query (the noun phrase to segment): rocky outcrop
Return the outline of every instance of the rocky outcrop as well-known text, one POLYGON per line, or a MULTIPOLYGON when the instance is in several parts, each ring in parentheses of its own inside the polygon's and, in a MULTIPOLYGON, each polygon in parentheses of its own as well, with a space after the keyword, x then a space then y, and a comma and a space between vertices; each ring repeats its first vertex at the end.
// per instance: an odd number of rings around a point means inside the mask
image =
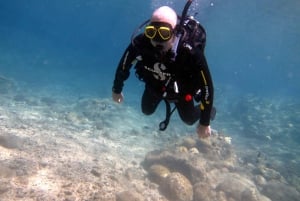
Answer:
POLYGON ((159 189, 164 196, 170 200, 175 201, 207 201, 214 200, 223 201, 227 200, 234 201, 270 201, 270 199, 261 193, 255 183, 246 173, 242 173, 237 167, 237 158, 231 147, 229 139, 216 133, 207 140, 200 140, 189 137, 184 139, 183 142, 173 147, 162 150, 156 150, 148 153, 145 158, 143 165, 148 172, 148 178, 159 185, 159 189))
POLYGON ((162 184, 161 187, 162 192, 171 200, 176 201, 192 201, 193 199, 193 187, 189 180, 183 175, 181 173, 177 172, 173 172, 168 175, 162 184))

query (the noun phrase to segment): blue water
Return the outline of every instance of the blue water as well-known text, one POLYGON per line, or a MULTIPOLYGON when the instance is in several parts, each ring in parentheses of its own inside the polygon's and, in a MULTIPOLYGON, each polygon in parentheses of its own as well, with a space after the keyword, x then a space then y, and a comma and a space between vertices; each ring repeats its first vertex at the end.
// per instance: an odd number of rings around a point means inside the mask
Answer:
MULTIPOLYGON (((109 95, 111 89, 103 90, 110 87, 112 77, 119 58, 129 41, 131 34, 135 27, 148 18, 151 13, 156 6, 163 5, 165 1, 154 1, 140 3, 135 1, 124 1, 124 5, 119 1, 108 1, 104 2, 96 1, 43 1, 31 0, 23 2, 13 1, 0 1, 1 68, 1 73, 32 85, 36 84, 40 85, 54 84, 69 85, 75 87, 79 90, 90 91, 98 90, 109 95), (108 86, 99 83, 104 77, 108 86)), ((207 55, 211 70, 217 87, 221 88, 225 85, 231 85, 241 93, 251 92, 263 96, 280 94, 297 97, 300 91, 299 79, 300 73, 299 65, 300 61, 298 54, 300 48, 299 27, 296 22, 300 19, 298 0, 285 2, 268 0, 243 2, 239 1, 215 1, 199 0, 194 2, 190 13, 198 13, 197 17, 207 29, 208 35, 207 55)), ((183 6, 183 1, 166 1, 166 4, 173 6, 180 13, 183 6)))
MULTIPOLYGON (((196 17, 203 25, 208 33, 206 52, 207 58, 215 84, 215 101, 218 112, 216 120, 212 124, 215 129, 222 130, 229 135, 246 137, 244 139, 265 141, 267 136, 271 137, 275 142, 282 141, 285 145, 297 148, 300 142, 300 54, 300 1, 294 0, 283 1, 279 0, 253 0, 249 1, 231 0, 195 0, 190 10, 191 14, 198 13, 196 17)), ((179 14, 184 5, 184 1, 175 0, 171 1, 155 0, 150 1, 116 0, 105 1, 95 0, 29 0, 25 1, 9 0, 0 0, 0 74, 16 81, 23 87, 35 91, 50 89, 55 90, 62 96, 66 96, 70 94, 87 95, 102 98, 110 98, 115 69, 124 50, 130 42, 130 38, 134 29, 148 18, 156 7, 166 4, 172 6, 179 14)), ((126 98, 126 104, 139 110, 140 96, 144 86, 136 80, 133 72, 131 78, 127 81, 124 91, 126 98)), ((176 129, 176 124, 171 122, 170 126, 176 129)), ((275 146, 271 152, 276 152, 275 146)))

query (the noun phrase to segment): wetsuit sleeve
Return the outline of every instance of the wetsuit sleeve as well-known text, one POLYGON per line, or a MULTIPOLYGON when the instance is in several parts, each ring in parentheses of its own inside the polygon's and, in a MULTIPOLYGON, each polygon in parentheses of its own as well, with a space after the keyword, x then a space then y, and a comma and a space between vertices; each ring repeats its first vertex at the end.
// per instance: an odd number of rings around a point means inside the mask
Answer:
POLYGON ((201 91, 200 98, 200 104, 201 116, 199 122, 202 125, 208 126, 210 123, 210 116, 213 104, 214 96, 214 90, 212 78, 210 73, 206 59, 204 53, 199 51, 197 54, 196 65, 197 63, 197 69, 199 69, 197 73, 198 74, 196 78, 198 81, 196 82, 199 87, 201 91))
POLYGON ((117 94, 121 93, 124 85, 124 81, 127 80, 130 74, 130 70, 137 55, 137 51, 136 50, 131 43, 127 48, 119 62, 118 66, 115 73, 115 77, 113 83, 112 91, 117 94))

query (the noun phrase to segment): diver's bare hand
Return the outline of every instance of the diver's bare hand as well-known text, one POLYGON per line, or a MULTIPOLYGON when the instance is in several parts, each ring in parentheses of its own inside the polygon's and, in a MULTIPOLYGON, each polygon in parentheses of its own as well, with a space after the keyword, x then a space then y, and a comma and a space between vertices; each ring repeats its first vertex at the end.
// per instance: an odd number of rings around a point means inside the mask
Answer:
POLYGON ((198 123, 197 129, 197 133, 199 138, 206 138, 210 136, 211 134, 211 130, 210 126, 206 126, 199 124, 198 123))
POLYGON ((117 102, 118 103, 124 102, 123 101, 124 98, 122 93, 119 94, 112 92, 112 97, 113 101, 117 102))

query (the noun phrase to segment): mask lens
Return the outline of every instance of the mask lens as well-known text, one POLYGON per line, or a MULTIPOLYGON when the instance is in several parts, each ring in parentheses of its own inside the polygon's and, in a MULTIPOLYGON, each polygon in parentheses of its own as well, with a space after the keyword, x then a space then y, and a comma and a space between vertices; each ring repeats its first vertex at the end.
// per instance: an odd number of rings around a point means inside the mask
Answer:
POLYGON ((158 32, 160 36, 163 40, 168 40, 170 39, 172 34, 171 35, 171 31, 170 28, 166 27, 160 27, 158 30, 158 32))
POLYGON ((156 36, 157 30, 154 26, 147 26, 145 29, 145 33, 146 37, 149 37, 147 38, 152 39, 156 36))

